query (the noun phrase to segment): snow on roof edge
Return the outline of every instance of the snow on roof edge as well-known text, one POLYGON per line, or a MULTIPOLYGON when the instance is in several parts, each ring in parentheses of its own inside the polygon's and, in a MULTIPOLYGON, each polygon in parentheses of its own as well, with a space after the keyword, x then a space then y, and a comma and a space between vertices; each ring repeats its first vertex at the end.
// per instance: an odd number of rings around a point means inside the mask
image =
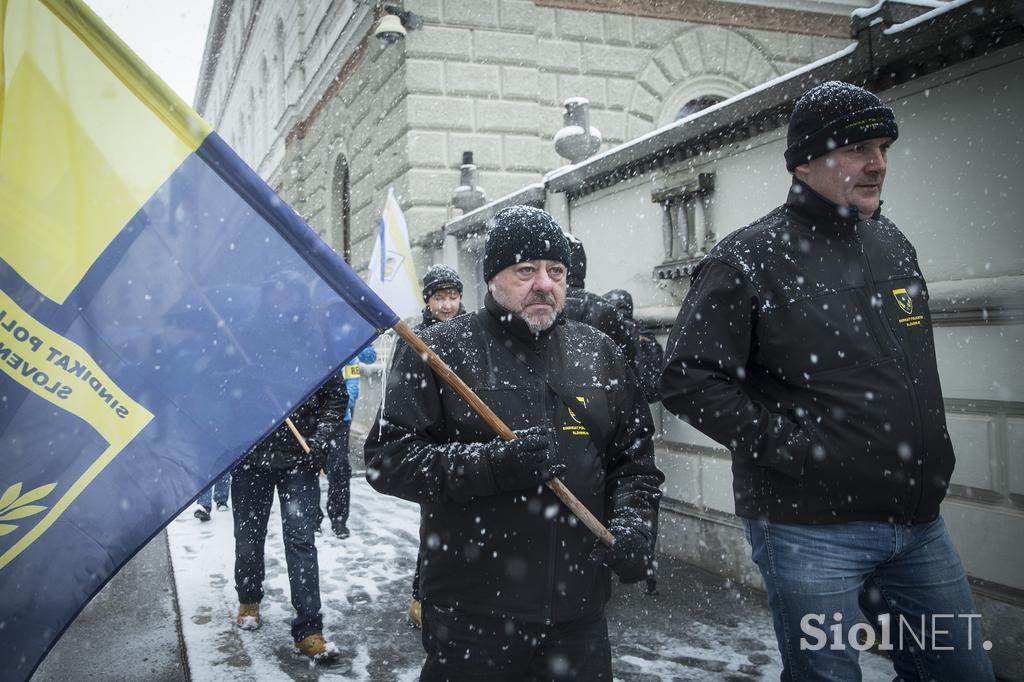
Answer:
MULTIPOLYGON (((972 0, 952 0, 952 1, 939 6, 914 18, 901 23, 891 25, 883 30, 883 35, 892 35, 934 18, 942 14, 974 1, 972 0)), ((900 0, 905 3, 908 0, 900 0)))
MULTIPOLYGON (((936 8, 945 6, 950 0, 898 0, 901 4, 910 5, 921 7, 936 8)), ((887 0, 881 0, 873 6, 862 8, 855 8, 849 16, 857 18, 865 18, 879 11, 887 0)))
POLYGON ((446 231, 454 229, 455 231, 488 220, 501 204, 521 195, 527 195, 539 191, 543 194, 545 190, 545 182, 535 182, 523 186, 518 189, 448 221, 443 225, 446 231))
MULTIPOLYGON (((577 164, 565 166, 550 172, 545 176, 548 192, 565 192, 573 186, 587 186, 592 180, 614 172, 620 168, 649 157, 661 150, 676 147, 687 140, 696 139, 710 130, 708 126, 703 130, 694 123, 723 109, 733 107, 739 102, 778 87, 818 69, 836 64, 845 58, 849 58, 864 47, 860 41, 855 41, 841 50, 803 66, 682 119, 625 142, 595 155, 577 164), (691 124, 690 133, 681 139, 677 129, 687 123, 691 124), (657 149, 650 149, 652 140, 657 140, 660 145, 657 149), (640 149, 646 144, 647 150, 640 149), (636 155, 631 158, 630 152, 636 155)), ((907 30, 977 2, 977 0, 950 0, 918 16, 883 30, 882 34, 887 36, 907 30)), ((931 7, 936 4, 934 0, 898 0, 904 4, 911 4, 923 7, 931 7)), ((879 8, 885 3, 881 2, 872 9, 879 8)), ((861 74, 855 73, 848 77, 855 77, 861 74)), ((823 79, 837 77, 833 75, 823 79)), ((769 109, 768 105, 761 110, 769 109)))
POLYGON ((555 180, 599 160, 607 158, 648 140, 653 139, 673 129, 679 128, 688 123, 709 115, 785 82, 796 78, 808 72, 830 63, 838 61, 855 53, 859 43, 855 41, 846 47, 832 54, 793 70, 692 114, 592 156, 577 164, 571 164, 551 172, 545 178, 546 182, 555 180))

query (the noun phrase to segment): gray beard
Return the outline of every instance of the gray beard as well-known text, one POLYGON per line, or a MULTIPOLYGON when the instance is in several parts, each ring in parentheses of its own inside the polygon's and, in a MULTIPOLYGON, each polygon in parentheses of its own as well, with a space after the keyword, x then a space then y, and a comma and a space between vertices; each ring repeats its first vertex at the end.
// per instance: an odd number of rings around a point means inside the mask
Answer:
MULTIPOLYGON (((530 320, 523 311, 515 312, 511 313, 520 319, 525 323, 532 334, 537 335, 553 326, 561 309, 553 311, 551 317, 535 322, 530 320)), ((507 310, 512 311, 512 301, 506 300, 496 287, 490 287, 489 290, 497 303, 507 310)))
POLYGON ((532 334, 537 335, 553 326, 557 317, 557 312, 552 314, 550 318, 537 322, 532 321, 525 314, 519 313, 516 315, 521 318, 528 327, 532 334))

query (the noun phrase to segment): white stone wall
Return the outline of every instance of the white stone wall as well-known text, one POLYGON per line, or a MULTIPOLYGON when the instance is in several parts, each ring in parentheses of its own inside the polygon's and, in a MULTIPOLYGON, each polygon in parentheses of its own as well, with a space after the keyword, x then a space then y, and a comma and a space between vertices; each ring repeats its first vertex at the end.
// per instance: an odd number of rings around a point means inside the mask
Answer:
MULTIPOLYGON (((340 88, 334 82, 372 27, 372 8, 352 0, 285 3, 254 0, 220 1, 218 11, 230 11, 230 20, 203 113, 219 132, 338 251, 342 246, 336 171, 339 155, 348 161, 351 190, 351 261, 358 270, 364 268, 388 186, 394 183, 416 243, 458 213, 448 206, 452 189, 458 184, 462 151, 473 150, 488 199, 500 198, 566 162, 554 153, 553 136, 562 125, 562 101, 578 95, 590 99, 592 123, 603 132, 604 150, 669 122, 686 99, 701 94, 731 95, 840 48, 845 41, 603 13, 538 7, 530 0, 406 0, 403 7, 424 17, 425 25, 397 45, 384 47, 373 37, 340 88)), ((429 244, 417 249, 420 270, 437 256, 429 244)))
POLYGON ((409 34, 405 49, 410 133, 407 137, 410 167, 407 180, 410 225, 414 236, 433 232, 448 215, 447 204, 463 150, 474 150, 482 184, 490 199, 499 198, 567 163, 554 153, 553 136, 562 126, 562 102, 577 95, 590 99, 592 123, 602 131, 605 150, 672 120, 679 106, 690 97, 710 92, 728 97, 840 48, 844 41, 761 31, 742 31, 713 26, 611 14, 538 7, 528 0, 433 0, 406 4, 427 18, 426 30, 409 34))

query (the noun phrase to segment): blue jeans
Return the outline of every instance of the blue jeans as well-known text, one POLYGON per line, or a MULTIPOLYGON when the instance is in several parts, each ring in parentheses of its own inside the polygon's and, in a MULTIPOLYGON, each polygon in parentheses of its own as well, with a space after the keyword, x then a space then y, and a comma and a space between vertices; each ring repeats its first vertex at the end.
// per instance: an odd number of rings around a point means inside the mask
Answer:
POLYGON ((299 641, 312 634, 322 632, 322 624, 318 560, 314 539, 316 517, 319 510, 318 471, 270 469, 242 463, 233 471, 232 488, 235 545, 235 587, 240 603, 259 603, 264 595, 263 582, 265 577, 264 548, 269 517, 276 487, 280 504, 285 552, 292 604, 297 614, 290 626, 294 640, 299 641))
POLYGON ((212 508, 212 501, 218 504, 226 504, 229 498, 231 475, 230 471, 219 478, 212 484, 200 493, 196 500, 198 504, 208 511, 212 508))
POLYGON ((874 522, 859 522, 815 526, 771 523, 763 520, 743 520, 753 557, 763 577, 783 665, 782 680, 860 681, 859 648, 865 648, 859 639, 882 642, 881 648, 891 655, 898 680, 995 680, 990 661, 984 648, 980 620, 959 558, 941 517, 930 523, 908 526, 874 522), (862 613, 873 627, 858 622, 862 613))

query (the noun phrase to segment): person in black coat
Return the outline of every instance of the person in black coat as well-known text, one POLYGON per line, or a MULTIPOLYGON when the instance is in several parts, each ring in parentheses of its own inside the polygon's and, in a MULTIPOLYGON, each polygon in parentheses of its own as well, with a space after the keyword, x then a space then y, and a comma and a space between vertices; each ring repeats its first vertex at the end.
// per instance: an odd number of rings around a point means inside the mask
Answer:
POLYGON ((658 387, 664 362, 664 350, 653 332, 634 319, 633 299, 630 293, 622 289, 613 289, 602 296, 613 305, 620 316, 626 323, 635 325, 636 329, 635 339, 636 347, 636 371, 638 380, 648 402, 652 403, 660 400, 658 387))
MULTIPOLYGON (((257 629, 261 624, 260 603, 264 595, 265 562, 264 549, 267 527, 275 490, 280 502, 285 553, 292 604, 296 613, 291 625, 291 634, 298 651, 317 660, 328 659, 337 655, 337 648, 323 637, 317 550, 315 546, 315 531, 319 523, 319 472, 324 467, 328 442, 340 426, 348 396, 343 379, 336 373, 288 417, 309 448, 304 448, 287 424, 282 424, 259 443, 235 466, 231 482, 235 543, 235 587, 240 604, 235 623, 243 630, 257 629)), ((281 276, 264 287, 262 304, 277 312, 274 330, 262 329, 261 333, 271 333, 282 340, 282 347, 265 364, 267 381, 273 385, 274 372, 290 373, 303 354, 303 350, 316 336, 305 323, 310 298, 304 283, 281 276)))
MULTIPOLYGON (((452 267, 442 264, 435 264, 428 269, 422 280, 422 293, 425 304, 422 313, 423 320, 413 329, 418 334, 435 324, 446 322, 467 312, 462 303, 463 284, 457 271, 452 267)), ((421 627, 422 623, 421 615, 422 609, 420 598, 420 567, 423 553, 419 553, 413 578, 412 595, 408 611, 409 621, 416 627, 421 627)))
POLYGON ((899 679, 993 680, 977 614, 963 568, 938 511, 955 465, 937 369, 927 290, 914 247, 880 209, 889 149, 899 134, 893 111, 865 89, 833 80, 811 89, 797 102, 789 126, 786 166, 794 176, 786 204, 722 240, 698 266, 669 340, 661 389, 663 406, 731 450, 735 504, 766 586, 786 680, 860 679, 855 632, 862 613, 873 627, 893 632, 907 624, 924 647, 901 640, 891 653, 899 679))
POLYGON ((511 443, 495 437, 489 425, 432 372, 418 353, 406 346, 399 350, 387 380, 386 398, 364 446, 368 481, 376 490, 421 504, 423 643, 427 654, 421 680, 612 679, 605 609, 612 571, 627 583, 645 579, 653 550, 662 475, 653 462, 652 417, 629 367, 613 342, 596 329, 562 318, 569 247, 558 224, 543 210, 519 206, 501 210, 491 221, 485 247, 484 276, 489 288, 483 309, 425 329, 423 339, 518 435, 511 443), (617 538, 612 547, 603 547, 544 484, 556 475, 617 538))
POLYGON ((462 303, 463 284, 457 271, 448 265, 440 264, 435 264, 428 269, 422 280, 422 293, 425 305, 422 311, 422 321, 413 329, 418 332, 438 322, 445 322, 455 317, 467 313, 462 303))

